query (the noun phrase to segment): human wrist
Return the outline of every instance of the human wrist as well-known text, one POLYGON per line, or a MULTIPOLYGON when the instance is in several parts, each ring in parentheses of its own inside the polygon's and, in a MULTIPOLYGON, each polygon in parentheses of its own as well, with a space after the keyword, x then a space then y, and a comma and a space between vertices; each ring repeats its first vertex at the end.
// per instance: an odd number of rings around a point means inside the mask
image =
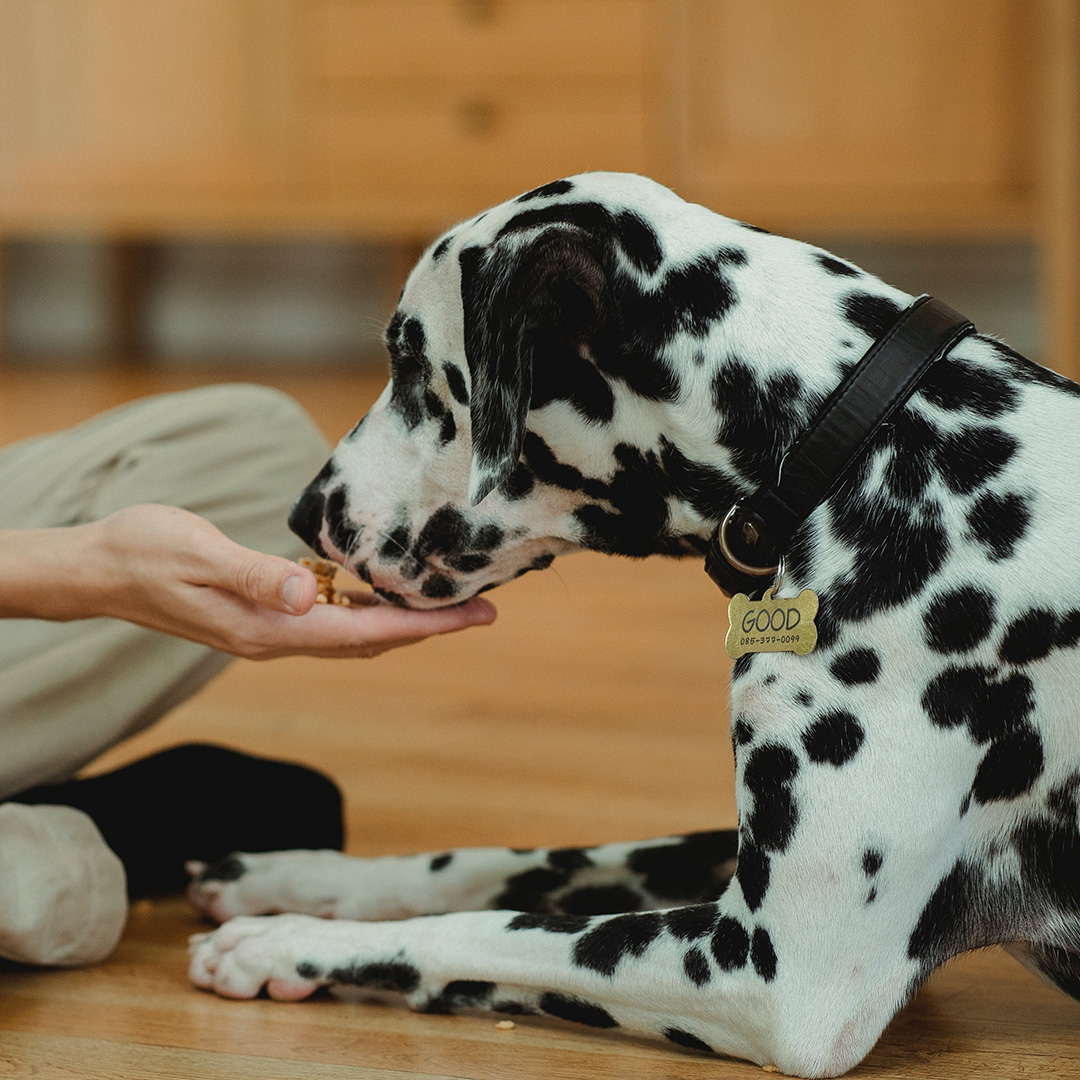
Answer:
POLYGON ((102 568, 100 528, 96 522, 82 525, 34 529, 0 530, 0 618, 33 618, 60 621, 91 617, 102 614, 104 586, 102 568))

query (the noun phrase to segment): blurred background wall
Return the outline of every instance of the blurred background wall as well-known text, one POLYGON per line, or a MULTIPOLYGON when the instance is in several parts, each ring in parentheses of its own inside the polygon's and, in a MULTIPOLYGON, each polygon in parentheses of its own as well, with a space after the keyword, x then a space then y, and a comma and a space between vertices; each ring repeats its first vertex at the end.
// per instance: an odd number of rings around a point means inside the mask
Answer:
POLYGON ((409 266, 422 247, 451 222, 550 179, 595 168, 645 172, 720 212, 824 245, 912 292, 934 292, 1039 361, 1080 376, 1080 32, 1077 0, 0 0, 0 348, 7 363, 184 365, 196 362, 296 365, 380 363, 379 336, 409 266))

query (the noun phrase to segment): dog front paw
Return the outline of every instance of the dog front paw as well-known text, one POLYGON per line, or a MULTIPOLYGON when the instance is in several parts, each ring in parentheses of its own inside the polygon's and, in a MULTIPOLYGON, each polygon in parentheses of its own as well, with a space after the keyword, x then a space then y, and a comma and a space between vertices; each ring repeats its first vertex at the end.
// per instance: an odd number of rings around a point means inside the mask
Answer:
POLYGON ((325 926, 324 922, 305 915, 280 915, 267 917, 237 917, 210 934, 194 935, 190 940, 189 977, 195 985, 229 998, 248 999, 257 996, 264 987, 273 999, 289 1001, 300 1000, 312 994, 321 983, 307 975, 313 968, 301 958, 307 954, 316 955, 320 950, 310 924, 325 926))
POLYGON ((394 991, 408 995, 422 994, 420 972, 403 958, 403 944, 395 924, 319 919, 308 915, 287 914, 271 916, 240 916, 209 933, 194 935, 190 940, 189 978, 195 985, 229 998, 246 999, 257 996, 263 989, 275 1000, 296 1001, 312 995, 319 987, 340 984, 372 992, 394 991))
POLYGON ((188 862, 187 868, 192 877, 187 890, 188 899, 206 916, 219 924, 243 915, 262 915, 289 912, 328 918, 337 917, 338 900, 335 891, 337 872, 345 856, 335 851, 298 850, 266 853, 234 853, 214 863, 188 862))

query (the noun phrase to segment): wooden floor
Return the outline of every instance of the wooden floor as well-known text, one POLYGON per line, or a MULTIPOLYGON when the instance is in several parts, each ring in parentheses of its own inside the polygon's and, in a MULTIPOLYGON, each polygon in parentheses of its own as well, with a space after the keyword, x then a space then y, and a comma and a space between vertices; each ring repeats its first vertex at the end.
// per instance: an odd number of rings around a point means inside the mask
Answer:
MULTIPOLYGON (((240 663, 160 725, 105 757, 102 768, 184 740, 208 739, 266 754, 302 759, 335 775, 348 795, 349 850, 360 855, 443 849, 460 845, 580 844, 736 824, 728 740, 724 602, 696 562, 634 562, 578 555, 491 594, 501 613, 494 626, 432 641, 370 661, 279 660, 266 664, 240 663)), ((604 1077, 632 1080, 749 1077, 760 1072, 751 1066, 538 1020, 502 1032, 490 1018, 451 1018, 319 999, 297 1004, 225 1001, 191 989, 186 980, 185 939, 201 925, 180 899, 137 904, 120 948, 106 964, 75 972, 0 972, 0 1076, 90 1080, 237 1078, 583 1080, 604 1077)), ((1080 1005, 1050 990, 997 950, 959 958, 924 987, 853 1076, 888 1078, 1038 1077, 1042 1080, 1080 1076, 1080 1005)), ((131 396, 221 379, 213 373, 162 376, 73 374, 44 377, 0 370, 0 442, 59 427, 131 396)), ((321 376, 267 379, 299 396, 335 439, 359 417, 379 387, 370 377, 321 376)))

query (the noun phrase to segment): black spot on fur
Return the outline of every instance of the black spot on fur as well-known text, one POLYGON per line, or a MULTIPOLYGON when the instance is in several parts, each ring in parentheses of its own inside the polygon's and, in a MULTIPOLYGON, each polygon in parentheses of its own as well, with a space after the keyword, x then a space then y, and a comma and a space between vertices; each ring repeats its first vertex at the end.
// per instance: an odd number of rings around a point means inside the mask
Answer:
POLYGON ((794 696, 795 703, 801 707, 806 708, 810 708, 813 704, 814 698, 812 693, 805 689, 800 689, 794 696))
POLYGON ((450 555, 446 557, 447 565, 459 572, 468 574, 475 573, 491 564, 492 560, 490 556, 480 553, 470 553, 459 555, 450 555))
POLYGON ((1017 665, 1029 663, 1043 658, 1048 655, 1056 643, 1058 632, 1058 619, 1054 612, 1043 609, 1032 609, 1009 624, 1000 647, 1000 656, 1003 662, 1017 665))
POLYGON ((449 362, 443 363, 443 369, 451 395, 460 404, 465 406, 469 405, 469 396, 464 375, 458 366, 449 362))
POLYGON ((666 476, 671 494, 688 503, 705 519, 714 519, 727 507, 737 501, 740 490, 733 477, 723 470, 691 460, 661 435, 660 444, 661 450, 660 461, 663 472, 666 476))
POLYGON ((994 561, 1011 557, 1016 545, 1026 533, 1030 520, 1029 499, 1016 493, 998 494, 986 493, 977 500, 968 515, 968 525, 971 535, 990 550, 991 557, 994 561))
POLYGON ((878 678, 881 666, 880 658, 876 651, 867 647, 853 649, 835 658, 830 666, 830 671, 834 678, 848 686, 872 683, 878 678))
POLYGON ((967 428, 944 437, 942 449, 936 458, 941 475, 949 489, 955 494, 970 494, 998 474, 1008 463, 1020 445, 1014 436, 995 428, 967 428))
POLYGON ((442 574, 434 573, 425 580, 421 588, 422 596, 432 599, 446 599, 455 596, 459 590, 459 585, 452 579, 442 574))
POLYGON ((246 868, 242 860, 235 855, 229 855, 214 862, 203 871, 198 880, 202 882, 216 881, 221 882, 229 882, 237 880, 246 873, 246 868))
POLYGON ((562 896, 559 901, 559 905, 567 914, 598 915, 637 911, 641 906, 642 897, 631 889, 621 885, 598 886, 580 887, 562 896))
MULTIPOLYGON (((908 406, 897 412, 875 442, 874 450, 881 446, 891 446, 893 452, 884 469, 885 488, 901 505, 910 506, 923 498, 936 469, 943 445, 943 432, 926 418, 908 406)), ((865 468, 871 457, 867 454, 856 468, 865 468)))
POLYGON ((505 888, 493 903, 497 908, 530 912, 544 909, 547 905, 548 894, 566 885, 570 874, 563 870, 550 869, 541 867, 524 871, 507 879, 505 888))
POLYGON ((439 871, 444 869, 450 864, 453 859, 453 852, 442 854, 432 857, 429 866, 429 870, 433 872, 439 871))
POLYGON ((398 525, 385 535, 378 547, 378 555, 381 560, 389 562, 398 561, 405 557, 409 552, 412 542, 411 532, 407 525, 398 525))
POLYGON ((811 760, 818 763, 828 763, 839 768, 852 759, 860 748, 865 738, 865 733, 857 718, 846 710, 837 709, 820 716, 802 735, 802 742, 811 760))
POLYGON ((1066 613, 1059 622, 1056 645, 1061 648, 1073 648, 1080 642, 1080 610, 1075 609, 1066 613))
POLYGON ((347 495, 344 487, 338 487, 328 494, 324 511, 330 542, 339 552, 348 553, 353 549, 360 530, 357 526, 349 521, 346 515, 346 505, 347 495))
POLYGON ((716 442, 730 450, 734 465, 746 479, 756 485, 775 480, 781 459, 801 429, 810 410, 818 402, 806 394, 802 381, 794 372, 775 373, 762 380, 750 365, 732 356, 717 371, 712 384, 713 405, 721 417, 716 442))
POLYGON ((646 220, 633 211, 625 210, 616 215, 615 225, 620 244, 627 257, 636 268, 650 275, 655 274, 661 265, 663 255, 661 246, 656 233, 646 220))
POLYGON ((843 277, 856 277, 861 276, 861 272, 856 268, 824 252, 816 252, 814 257, 820 267, 833 275, 843 277))
POLYGON ((1077 792, 1080 788, 1080 773, 1075 773, 1051 790, 1047 796, 1047 806, 1051 811, 1065 822, 1077 820, 1077 792))
POLYGON ((667 1040, 682 1047, 710 1053, 714 1053, 711 1047, 701 1039, 681 1029, 673 1028, 666 1028, 663 1034, 667 1040))
POLYGON ((554 992, 547 992, 542 995, 539 1004, 541 1010, 546 1014, 570 1021, 597 1028, 618 1028, 618 1022, 602 1007, 579 998, 554 992))
POLYGON ((526 912, 512 918, 507 925, 507 930, 518 930, 539 929, 555 933, 575 934, 588 927, 590 920, 587 916, 579 915, 526 912))
POLYGON ((771 868, 769 856, 749 838, 742 845, 739 853, 736 874, 744 899, 750 911, 755 911, 760 907, 768 888, 771 868))
POLYGON ((979 765, 972 789, 975 800, 980 803, 1015 798, 1029 791, 1044 770, 1044 755, 1042 741, 1037 731, 1028 724, 1018 724, 1016 728, 993 742, 979 765))
POLYGON ((798 818, 797 806, 790 786, 797 774, 799 766, 797 757, 789 748, 771 743, 762 745, 751 752, 744 771, 744 784, 754 797, 753 809, 748 818, 748 825, 757 844, 769 851, 784 852, 793 835, 798 818))
POLYGON ((924 616, 925 638, 929 647, 936 652, 947 654, 967 651, 986 639, 993 628, 995 619, 995 598, 991 593, 970 584, 950 591, 937 594, 932 600, 924 616))
POLYGON ((738 658, 734 663, 732 669, 732 679, 735 681, 745 677, 749 672, 753 663, 755 654, 749 653, 738 658))
POLYGON ((1080 385, 1058 374, 1032 362, 1001 342, 991 339, 982 339, 992 346, 1001 360, 1007 363, 1011 375, 1025 383, 1038 384, 1071 396, 1080 396, 1080 385))
POLYGON ((531 493, 535 482, 533 473, 525 464, 519 462, 499 488, 500 493, 508 500, 515 501, 525 497, 531 493))
POLYGON ((754 734, 754 730, 749 718, 744 714, 739 714, 736 718, 733 726, 732 733, 733 741, 737 747, 748 745, 753 740, 754 734))
POLYGON ((854 292, 845 297, 842 302, 842 313, 846 319, 870 338, 876 339, 882 336, 897 320, 902 313, 899 305, 890 299, 861 292, 854 292))
POLYGON ((687 951, 683 961, 684 971, 689 979, 697 986, 703 986, 711 980, 711 973, 705 953, 700 948, 694 947, 687 951))
POLYGON ((1015 408, 1018 402, 1017 389, 1006 378, 986 367, 953 357, 944 357, 931 366, 920 382, 917 393, 936 406, 949 411, 971 410, 987 418, 995 418, 1015 408))
POLYGON ((289 528, 324 559, 327 555, 319 539, 325 505, 324 489, 332 480, 337 472, 333 459, 329 459, 315 478, 298 498, 291 509, 288 519, 289 528))
POLYGON ((438 996, 429 1000, 422 1010, 429 1014, 441 1014, 452 1013, 463 1008, 478 1008, 487 1002, 496 988, 496 984, 488 981, 470 980, 456 980, 447 984, 438 996))
POLYGON ((907 952, 910 959, 922 962, 925 967, 933 966, 968 946, 975 917, 973 906, 978 893, 980 881, 974 869, 961 859, 940 882, 927 902, 909 939, 907 952))
POLYGON ((431 365, 426 356, 426 335, 422 323, 415 317, 405 318, 399 311, 391 320, 386 333, 386 343, 391 361, 391 397, 388 409, 400 416, 411 432, 428 417, 425 396, 432 373, 431 365))
POLYGON ((733 829, 689 834, 670 844, 660 844, 633 850, 628 859, 628 866, 634 872, 644 876, 643 887, 654 896, 663 901, 700 902, 716 899, 726 883, 721 868, 737 855, 739 839, 733 829))
POLYGON ((1035 704, 1033 684, 1025 674, 1013 673, 1000 680, 992 669, 979 666, 963 667, 949 666, 932 679, 922 697, 922 704, 932 722, 944 729, 966 724, 972 740, 981 745, 991 740, 1002 738, 1013 730, 1031 714, 1035 704))
POLYGON ((452 236, 448 235, 440 240, 432 251, 431 258, 434 263, 438 263, 444 256, 448 250, 452 242, 452 236))
POLYGON ((573 190, 573 183, 568 180, 557 180, 537 187, 517 197, 516 202, 520 203, 538 199, 545 199, 569 193, 573 190))
POLYGON ((906 601, 921 592, 944 564, 950 548, 939 506, 924 506, 915 514, 902 505, 893 505, 879 498, 858 498, 839 499, 835 496, 829 500, 833 510, 833 527, 839 538, 855 549, 855 565, 821 600, 818 622, 820 647, 831 645, 843 621, 865 619, 906 601))
POLYGON ((884 856, 879 850, 873 849, 867 849, 864 853, 862 861, 862 868, 867 877, 871 877, 875 875, 879 872, 884 861, 884 856))
POLYGON ((608 494, 608 485, 598 479, 588 478, 577 468, 560 462, 545 441, 534 432, 526 432, 523 450, 529 468, 538 480, 549 485, 559 487, 572 492, 581 491, 591 498, 604 500, 608 494))
POLYGON ((750 952, 750 936, 742 924, 732 917, 723 916, 718 921, 711 940, 711 950, 716 961, 722 970, 730 972, 745 967, 750 952))
POLYGON ((1033 817, 1021 823, 1014 833, 1013 842, 1021 861, 1022 877, 1026 888, 1043 896, 1059 909, 1073 916, 1080 914, 1080 834, 1075 813, 1067 820, 1033 817))
POLYGON ((432 555, 457 551, 468 547, 471 534, 470 526, 461 511, 450 505, 446 505, 433 513, 424 525, 416 539, 411 552, 414 558, 421 561, 432 555))
MULTIPOLYGON (((613 506, 613 512, 598 505, 586 505, 575 511, 574 516, 581 529, 580 542, 594 550, 637 557, 653 554, 687 554, 678 539, 670 534, 666 482, 656 456, 652 451, 645 453, 630 444, 620 443, 614 449, 617 468, 607 485, 595 480, 583 480, 582 489, 588 495, 599 488, 603 498, 613 506)), ((529 463, 534 464, 530 453, 529 463)))
POLYGON ((758 975, 767 982, 771 982, 775 978, 777 969, 777 957, 768 932, 761 927, 757 927, 754 931, 750 953, 754 968, 758 975))
POLYGON ((581 869, 593 865, 593 860, 583 848, 577 847, 552 849, 547 856, 547 861, 551 866, 561 870, 571 871, 581 869))
POLYGON ((713 930, 717 916, 716 907, 710 903, 671 909, 664 914, 665 925, 670 933, 680 940, 689 941, 708 936, 713 930))
POLYGON ((490 1006, 492 1011, 503 1015, 524 1016, 530 1016, 537 1015, 538 1011, 530 1006, 523 1003, 511 1000, 500 1000, 495 1002, 490 1006))
POLYGON ((413 991, 420 985, 421 975, 418 969, 411 964, 394 961, 345 966, 328 972, 329 981, 340 984, 406 993, 413 991))
POLYGON ((622 959, 627 956, 641 957, 663 928, 663 919, 656 911, 615 916, 601 923, 583 935, 574 945, 573 960, 577 964, 608 976, 613 975, 622 959))
POLYGON ((447 445, 456 438, 457 430, 457 424, 451 412, 447 411, 442 416, 440 423, 439 441, 442 446, 447 445))

